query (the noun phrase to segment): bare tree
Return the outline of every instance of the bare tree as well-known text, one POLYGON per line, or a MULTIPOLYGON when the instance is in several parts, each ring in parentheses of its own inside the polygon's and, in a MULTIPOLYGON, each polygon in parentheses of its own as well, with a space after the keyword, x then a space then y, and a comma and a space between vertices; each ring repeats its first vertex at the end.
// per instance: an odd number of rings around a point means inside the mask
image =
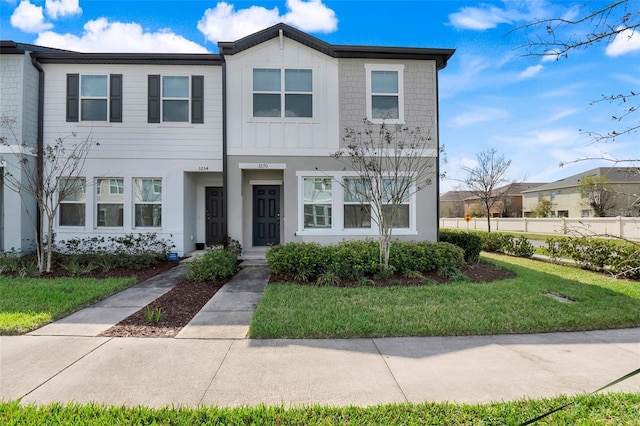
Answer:
POLYGON ((428 131, 425 136, 419 127, 411 129, 406 126, 381 124, 375 125, 365 119, 364 130, 357 130, 353 128, 347 128, 343 138, 344 148, 331 155, 347 164, 355 173, 354 178, 340 182, 348 199, 360 204, 360 212, 355 215, 354 220, 362 220, 359 216, 370 217, 378 226, 380 254, 380 265, 388 272, 391 240, 393 229, 401 224, 408 216, 408 201, 415 193, 432 184, 436 177, 437 150, 428 131))
POLYGON ((492 210, 502 202, 505 196, 510 189, 510 183, 516 183, 507 179, 506 175, 511 164, 511 160, 507 160, 494 149, 490 149, 477 154, 477 167, 462 166, 462 170, 468 175, 461 181, 472 194, 479 199, 480 204, 487 218, 488 233, 491 231, 490 219, 492 210))
MULTIPOLYGON (((615 40, 626 41, 640 37, 640 3, 636 0, 617 0, 593 10, 587 7, 580 7, 578 16, 570 19, 565 17, 540 19, 517 29, 532 32, 525 44, 519 47, 526 49, 526 56, 568 58, 571 51, 584 50, 600 43, 609 43, 615 40)), ((640 87, 634 87, 624 93, 616 93, 603 95, 590 103, 614 103, 621 109, 611 116, 617 127, 605 133, 587 130, 582 132, 591 137, 594 142, 603 141, 613 141, 617 138, 637 132, 640 128, 640 121, 635 114, 640 107, 640 87), (624 121, 625 125, 620 124, 624 121)), ((599 159, 604 159, 616 163, 639 162, 640 157, 622 159, 607 157, 599 158, 581 158, 571 162, 599 159)), ((635 173, 640 173, 640 168, 634 168, 635 173)), ((600 5, 594 1, 593 5, 600 5)))
MULTIPOLYGON (((9 147, 18 159, 19 171, 5 170, 5 185, 20 195, 27 215, 34 227, 36 244, 35 245, 39 272, 51 272, 54 237, 54 225, 61 203, 85 192, 87 184, 81 177, 86 159, 92 145, 100 145, 89 137, 68 147, 64 146, 67 138, 60 137, 51 145, 47 144, 42 147, 42 163, 35 161, 39 153, 37 147, 31 147, 19 142, 13 129, 17 119, 3 115, 0 119, 0 127, 13 137, 12 141, 6 136, 0 136, 0 144, 9 147), (31 198, 35 201, 37 212, 26 208, 25 198, 31 198)), ((76 138, 75 133, 69 137, 76 138)))

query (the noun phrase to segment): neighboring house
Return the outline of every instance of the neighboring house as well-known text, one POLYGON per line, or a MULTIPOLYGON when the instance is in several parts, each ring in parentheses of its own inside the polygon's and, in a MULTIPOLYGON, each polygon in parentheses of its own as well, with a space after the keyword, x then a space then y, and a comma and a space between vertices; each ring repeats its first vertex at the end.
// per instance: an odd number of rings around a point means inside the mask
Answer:
POLYGON ((440 217, 455 218, 459 218, 464 216, 465 208, 464 200, 474 195, 471 191, 466 191, 456 190, 454 191, 449 191, 440 195, 439 200, 440 217))
MULTIPOLYGON (((523 192, 532 188, 542 185, 544 183, 536 183, 526 182, 524 183, 512 183, 495 189, 495 193, 497 198, 490 211, 492 217, 523 217, 523 192)), ((480 198, 476 195, 472 195, 464 199, 464 215, 486 217, 486 211, 480 198)))
MULTIPOLYGON (((437 74, 455 51, 448 49, 405 48, 331 45, 286 25, 280 24, 234 42, 219 42, 219 54, 123 54, 111 53, 37 52, 32 55, 45 73, 43 134, 45 142, 75 134, 79 141, 89 137, 101 144, 90 151, 80 182, 85 189, 63 203, 56 225, 56 239, 144 232, 153 232, 174 242, 178 254, 193 250, 197 242, 216 244, 226 236, 240 241, 247 252, 291 241, 337 242, 344 239, 374 237, 378 233, 372 220, 350 223, 351 204, 340 184, 354 175, 329 154, 340 150, 344 127, 362 127, 364 117, 378 123, 383 113, 389 122, 431 130, 433 149, 431 153, 437 160, 438 146, 437 74)), ((437 239, 437 178, 434 183, 408 199, 393 237, 432 240, 437 239)))
POLYGON ((35 200, 26 194, 22 197, 8 187, 6 174, 11 173, 16 179, 25 182, 30 178, 25 176, 19 162, 20 158, 31 159, 30 169, 36 170, 36 156, 30 155, 42 140, 39 110, 39 101, 42 97, 43 74, 39 64, 32 59, 31 52, 64 52, 64 51, 8 41, 0 41, 0 118, 16 121, 8 127, 0 128, 0 134, 7 144, 0 144, 0 251, 12 251, 27 252, 34 249, 34 228, 37 218, 35 200))
POLYGON ((633 170, 626 167, 598 167, 560 180, 523 191, 523 207, 525 215, 529 217, 541 200, 550 200, 552 204, 551 217, 594 217, 594 212, 581 191, 580 182, 587 177, 601 178, 605 177, 609 191, 614 192, 614 199, 615 207, 609 212, 607 216, 638 216, 640 212, 640 174, 637 169, 633 170))

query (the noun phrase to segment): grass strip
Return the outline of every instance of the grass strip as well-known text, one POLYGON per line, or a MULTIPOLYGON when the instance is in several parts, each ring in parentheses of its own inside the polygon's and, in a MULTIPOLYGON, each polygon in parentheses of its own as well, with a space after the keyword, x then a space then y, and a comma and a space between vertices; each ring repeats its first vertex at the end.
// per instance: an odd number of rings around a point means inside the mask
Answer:
POLYGON ((253 338, 338 338, 475 335, 571 331, 635 327, 640 325, 640 286, 638 282, 621 280, 579 269, 526 259, 484 253, 482 258, 515 272, 516 278, 486 283, 456 282, 442 285, 342 288, 284 283, 269 284, 257 308, 250 327, 249 335, 253 338), (559 298, 571 301, 563 304, 559 298))
POLYGON ((74 312, 130 286, 135 283, 135 277, 98 279, 86 278, 22 278, 0 277, 0 334, 7 335, 26 333, 74 312))
POLYGON ((18 401, 0 403, 0 423, 7 426, 24 425, 195 425, 347 425, 517 425, 558 406, 576 399, 576 403, 536 423, 540 425, 574 424, 587 425, 640 425, 640 393, 605 393, 596 395, 575 397, 561 396, 552 398, 530 399, 484 404, 423 403, 417 404, 396 404, 365 407, 332 407, 316 406, 289 408, 278 406, 267 406, 226 408, 214 407, 180 408, 113 407, 93 404, 85 405, 71 404, 67 405, 53 404, 42 406, 20 406, 18 401))

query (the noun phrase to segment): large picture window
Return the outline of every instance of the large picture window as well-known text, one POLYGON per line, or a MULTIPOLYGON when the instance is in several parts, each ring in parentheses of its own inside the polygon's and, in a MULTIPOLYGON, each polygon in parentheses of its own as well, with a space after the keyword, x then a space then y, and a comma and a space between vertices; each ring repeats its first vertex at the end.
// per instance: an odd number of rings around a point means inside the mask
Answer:
POLYGON ((107 121, 108 97, 108 90, 107 75, 82 75, 80 87, 80 103, 81 121, 107 121))
POLYGON ((403 75, 403 65, 389 65, 365 65, 367 80, 367 118, 374 123, 388 122, 386 123, 404 123, 403 75))
POLYGON ((86 196, 86 180, 83 178, 65 178, 60 180, 59 185, 59 194, 60 198, 59 213, 59 226, 85 226, 86 196))
POLYGON ((309 118, 313 116, 313 88, 312 69, 278 69, 256 68, 253 72, 253 117, 305 117, 309 118))
POLYGON ((96 182, 97 219, 97 227, 123 227, 124 198, 124 178, 99 178, 96 182))
POLYGON ((308 177, 303 179, 303 189, 304 229, 331 228, 332 222, 332 182, 331 178, 308 177))
POLYGON ((156 178, 134 178, 134 205, 135 227, 162 227, 162 179, 156 178))
POLYGON ((410 192, 408 186, 408 182, 403 178, 393 179, 388 179, 383 179, 383 200, 386 204, 382 206, 382 212, 386 220, 390 220, 393 214, 392 228, 410 228, 410 192), (402 190, 406 188, 402 197, 398 196, 404 191, 402 190), (394 193, 396 199, 393 199, 394 193))

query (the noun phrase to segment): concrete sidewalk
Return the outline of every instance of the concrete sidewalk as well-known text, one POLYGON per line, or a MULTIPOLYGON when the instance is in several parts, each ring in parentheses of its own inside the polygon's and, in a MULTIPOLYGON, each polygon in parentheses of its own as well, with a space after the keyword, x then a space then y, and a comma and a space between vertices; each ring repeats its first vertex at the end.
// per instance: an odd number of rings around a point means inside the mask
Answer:
MULTIPOLYGON (((450 401, 472 403, 590 392, 611 381, 640 367, 640 328, 618 330, 544 334, 459 337, 299 340, 112 338, 69 336, 0 336, 0 398, 6 401, 21 398, 23 404, 46 404, 54 401, 152 407, 213 405, 224 406, 254 405, 259 404, 293 406, 316 404, 339 406, 431 401, 450 401)), ((640 376, 616 385, 610 390, 640 392, 640 376)))

